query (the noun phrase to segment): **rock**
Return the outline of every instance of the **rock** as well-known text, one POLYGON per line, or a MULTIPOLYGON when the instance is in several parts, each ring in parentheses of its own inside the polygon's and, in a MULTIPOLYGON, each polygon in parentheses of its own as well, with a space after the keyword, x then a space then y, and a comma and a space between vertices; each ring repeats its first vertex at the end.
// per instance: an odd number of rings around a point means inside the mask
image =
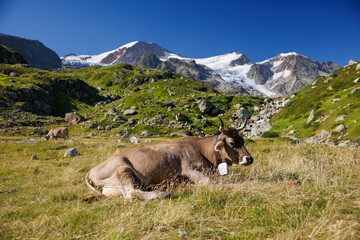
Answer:
POLYGON ((75 124, 82 122, 86 121, 85 120, 85 118, 81 115, 76 112, 72 112, 70 113, 66 113, 65 116, 65 121, 70 123, 75 124))
POLYGON ((360 91, 360 87, 358 87, 354 89, 351 91, 351 95, 352 94, 356 92, 360 91))
POLYGON ((129 117, 128 122, 130 125, 132 124, 135 124, 136 123, 136 119, 132 118, 130 118, 129 117))
POLYGON ((133 144, 138 144, 139 142, 139 140, 134 136, 130 138, 130 142, 133 144))
POLYGON ((193 136, 193 134, 191 132, 183 130, 181 130, 170 134, 170 136, 180 136, 184 137, 189 136, 193 136))
POLYGON ((71 148, 69 149, 65 152, 64 157, 69 156, 74 157, 72 156, 77 156, 78 154, 77 150, 75 148, 71 148))
POLYGON ((256 123, 251 128, 250 132, 250 136, 258 136, 265 132, 269 131, 272 127, 271 123, 267 120, 263 120, 256 123))
POLYGON ((357 65, 356 70, 360 70, 360 63, 358 64, 357 65))
POLYGON ((348 65, 353 65, 357 63, 357 62, 353 60, 349 60, 348 63, 348 65))
POLYGON ((119 121, 126 121, 128 120, 124 117, 119 115, 116 115, 113 120, 114 122, 119 121))
POLYGON ((212 109, 210 113, 210 115, 214 116, 220 113, 220 109, 216 107, 212 109))
POLYGON ((341 99, 338 98, 336 98, 332 100, 332 104, 333 104, 339 101, 341 99))
POLYGON ((189 234, 185 231, 179 230, 179 234, 182 238, 182 236, 186 236, 189 234))
POLYGON ((345 115, 341 115, 343 116, 339 116, 335 121, 336 122, 340 121, 344 121, 345 115))
POLYGON ((314 119, 314 115, 315 109, 313 109, 310 113, 308 118, 306 124, 308 124, 314 119))
POLYGON ((96 129, 98 126, 98 124, 96 123, 91 123, 89 126, 89 128, 96 129))
POLYGON ((31 158, 31 160, 38 160, 38 158, 36 154, 33 154, 31 158))
MULTIPOLYGON (((359 82, 360 82, 360 78, 356 78, 354 81, 355 84, 359 82)), ((360 66, 360 64, 357 65, 360 66)))
POLYGON ((346 127, 342 124, 338 125, 334 130, 333 128, 332 132, 339 133, 344 131, 345 129, 346 131, 346 127))
POLYGON ((289 133, 289 135, 294 135, 296 132, 296 130, 290 130, 289 133))
POLYGON ((177 113, 179 114, 176 114, 175 118, 177 121, 184 122, 189 122, 189 118, 185 115, 181 113, 177 113))
POLYGON ((127 134, 124 135, 120 137, 124 139, 129 139, 129 135, 127 134))
POLYGON ((111 115, 115 115, 116 113, 116 109, 112 107, 107 111, 109 112, 105 113, 105 117, 111 115))
POLYGON ((18 77, 19 75, 19 73, 15 72, 11 72, 9 76, 12 77, 18 77))
POLYGON ((147 137, 153 135, 147 130, 145 130, 141 132, 140 135, 142 137, 147 137))
POLYGON ((238 105, 237 103, 234 107, 239 110, 242 106, 239 102, 238 105))
POLYGON ((125 110, 123 114, 126 116, 129 115, 134 115, 138 113, 133 109, 128 109, 126 110, 125 110))
POLYGON ((205 114, 209 114, 214 107, 214 104, 208 101, 204 100, 200 102, 199 107, 200 111, 205 114))
POLYGON ((244 120, 245 119, 249 119, 251 117, 251 113, 244 107, 240 107, 240 108, 237 112, 236 110, 236 115, 238 119, 244 120))

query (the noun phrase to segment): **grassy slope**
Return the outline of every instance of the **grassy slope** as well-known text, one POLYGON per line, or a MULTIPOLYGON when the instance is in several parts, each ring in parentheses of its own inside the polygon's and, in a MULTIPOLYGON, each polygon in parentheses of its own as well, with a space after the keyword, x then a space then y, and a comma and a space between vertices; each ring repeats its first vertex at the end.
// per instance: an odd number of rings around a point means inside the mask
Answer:
MULTIPOLYGON (((143 125, 139 125, 131 126, 127 123, 119 122, 112 122, 113 116, 105 117, 105 113, 113 106, 117 111, 117 114, 122 115, 122 111, 133 106, 137 108, 137 114, 126 118, 132 117, 138 121, 144 118, 150 119, 157 115, 163 115, 170 120, 174 120, 177 113, 181 113, 185 115, 192 121, 196 114, 203 115, 197 106, 187 110, 183 106, 195 104, 197 100, 208 100, 214 103, 216 107, 226 112, 223 118, 226 124, 228 124, 232 114, 236 111, 234 105, 240 103, 248 107, 259 106, 262 102, 264 98, 247 96, 228 96, 222 93, 218 93, 211 88, 199 82, 187 79, 178 74, 131 66, 127 64, 119 64, 119 65, 103 67, 98 66, 94 66, 77 70, 63 69, 58 71, 63 74, 66 73, 72 76, 83 80, 95 87, 103 89, 99 93, 109 93, 118 95, 122 98, 109 104, 103 106, 86 109, 78 109, 79 113, 85 115, 90 119, 97 122, 103 126, 113 125, 112 134, 121 132, 125 129, 131 133, 138 133, 145 129, 155 134, 167 134, 180 129, 168 129, 164 127, 158 127, 143 125), (141 84, 141 79, 153 79, 157 79, 156 83, 147 81, 141 84), (199 91, 198 88, 205 88, 207 91, 199 91), (170 95, 169 91, 175 93, 174 97, 170 95), (168 106, 172 106, 172 111, 168 111, 168 106), (145 101, 150 103, 144 104, 145 101)), ((218 127, 219 123, 216 117, 205 114, 210 123, 205 124, 195 120, 191 125, 201 127, 207 133, 213 133, 218 127)), ((88 128, 80 128, 78 125, 73 131, 90 133, 98 131, 88 128)))
POLYGON ((235 166, 230 168, 231 174, 220 180, 227 183, 203 187, 190 185, 170 190, 172 197, 166 200, 145 201, 139 200, 129 201, 117 198, 111 199, 101 199, 90 204, 83 203, 81 199, 95 195, 82 180, 88 170, 108 158, 115 150, 116 140, 103 138, 87 139, 75 138, 75 142, 62 142, 14 143, 11 138, 0 143, 0 239, 36 238, 41 239, 141 239, 180 239, 178 231, 187 231, 190 239, 337 239, 358 239, 360 235, 360 208, 359 204, 360 192, 360 154, 359 149, 351 150, 324 146, 294 145, 285 140, 264 140, 260 139, 247 143, 247 147, 255 159, 254 165, 247 167, 235 166), (65 150, 75 146, 81 155, 73 158, 63 158, 65 150), (30 160, 33 153, 37 154, 40 160, 30 160))
MULTIPOLYGON (((314 83, 297 92, 295 98, 280 112, 272 118, 273 129, 279 131, 283 129, 289 129, 285 131, 293 129, 297 131, 296 136, 300 138, 314 136, 318 130, 325 129, 330 131, 340 124, 344 124, 347 128, 343 134, 343 139, 359 140, 360 132, 360 91, 351 94, 352 90, 360 86, 360 82, 355 84, 354 80, 360 77, 360 71, 356 69, 357 64, 344 67, 337 72, 332 74, 328 77, 321 77, 314 81, 314 83), (315 117, 313 121, 308 124, 305 124, 310 113, 315 108, 315 117), (336 118, 342 115, 346 115, 344 121, 335 122, 336 118), (326 120, 321 122, 315 122, 325 116, 329 116, 326 120), (333 103, 333 99, 339 99, 337 102, 333 103), (330 86, 333 90, 329 90, 330 86)), ((341 134, 333 134, 333 142, 341 134)))

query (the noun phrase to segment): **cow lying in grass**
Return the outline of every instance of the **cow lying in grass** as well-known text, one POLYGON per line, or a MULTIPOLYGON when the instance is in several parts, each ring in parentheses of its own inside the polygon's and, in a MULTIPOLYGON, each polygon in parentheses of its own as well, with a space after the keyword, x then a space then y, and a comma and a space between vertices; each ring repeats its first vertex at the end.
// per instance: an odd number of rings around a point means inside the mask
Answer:
POLYGON ((195 183, 202 184, 206 184, 210 183, 210 179, 206 172, 215 172, 215 170, 221 162, 225 162, 230 165, 235 164, 248 165, 252 164, 253 160, 244 145, 244 140, 237 132, 245 127, 246 121, 240 129, 229 127, 225 128, 220 117, 220 129, 221 134, 203 138, 187 137, 176 139, 161 143, 130 148, 116 151, 108 160, 93 168, 88 172, 85 178, 86 184, 93 190, 108 197, 122 196, 130 199, 136 197, 144 199, 162 199, 168 197, 170 193, 163 191, 143 191, 146 187, 164 182, 178 176, 186 178, 195 183))
POLYGON ((45 137, 46 141, 47 140, 51 139, 64 138, 65 141, 68 137, 69 139, 69 133, 68 128, 64 127, 61 127, 57 128, 51 129, 45 137))

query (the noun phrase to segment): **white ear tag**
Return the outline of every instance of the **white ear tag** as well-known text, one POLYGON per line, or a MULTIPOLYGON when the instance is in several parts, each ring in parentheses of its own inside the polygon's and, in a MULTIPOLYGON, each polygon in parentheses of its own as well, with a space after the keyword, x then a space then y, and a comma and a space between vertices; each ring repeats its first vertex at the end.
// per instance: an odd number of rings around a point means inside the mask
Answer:
POLYGON ((225 175, 229 174, 228 173, 227 163, 225 162, 223 162, 219 164, 218 167, 219 174, 222 176, 225 175))

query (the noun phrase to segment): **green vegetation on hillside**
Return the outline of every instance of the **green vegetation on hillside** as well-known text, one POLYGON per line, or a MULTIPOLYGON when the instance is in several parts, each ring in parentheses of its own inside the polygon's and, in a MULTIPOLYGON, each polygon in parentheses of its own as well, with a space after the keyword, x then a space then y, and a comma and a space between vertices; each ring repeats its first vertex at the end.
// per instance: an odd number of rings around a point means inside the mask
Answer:
POLYGON ((332 133, 332 140, 335 141, 341 136, 342 140, 347 139, 359 141, 360 131, 360 70, 357 70, 357 64, 354 65, 346 66, 342 68, 328 77, 319 77, 311 84, 294 94, 296 97, 289 96, 290 101, 279 113, 275 115, 272 121, 274 131, 279 131, 283 130, 285 134, 291 130, 296 130, 295 136, 300 138, 313 136, 320 130, 324 129, 330 132, 342 123, 347 129, 341 133, 332 133), (310 113, 314 109, 314 118, 310 123, 306 123, 310 113), (344 117, 343 121, 341 116, 344 117))

